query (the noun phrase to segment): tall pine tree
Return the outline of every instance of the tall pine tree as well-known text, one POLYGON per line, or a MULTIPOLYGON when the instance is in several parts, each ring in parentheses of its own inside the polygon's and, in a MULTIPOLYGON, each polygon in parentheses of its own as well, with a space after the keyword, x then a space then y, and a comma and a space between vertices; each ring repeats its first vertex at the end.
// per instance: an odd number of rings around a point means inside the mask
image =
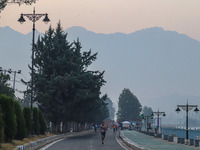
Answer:
POLYGON ((122 92, 119 97, 118 105, 117 120, 122 121, 129 120, 127 121, 135 120, 140 118, 140 112, 142 111, 142 107, 138 99, 130 90, 125 88, 122 92))
POLYGON ((95 111, 105 111, 102 108, 106 109, 106 105, 104 100, 100 96, 101 92, 100 91, 101 87, 104 85, 105 81, 103 77, 104 72, 96 71, 92 71, 88 70, 89 65, 96 60, 97 53, 93 54, 92 55, 91 50, 87 52, 82 52, 82 47, 79 40, 72 43, 70 43, 66 40, 67 34, 63 32, 63 31, 59 22, 56 31, 50 27, 49 29, 43 37, 39 37, 37 42, 35 46, 34 73, 34 86, 35 100, 39 104, 39 108, 43 111, 46 118, 50 121, 58 128, 60 122, 74 121, 82 123, 94 121, 98 115, 95 111))

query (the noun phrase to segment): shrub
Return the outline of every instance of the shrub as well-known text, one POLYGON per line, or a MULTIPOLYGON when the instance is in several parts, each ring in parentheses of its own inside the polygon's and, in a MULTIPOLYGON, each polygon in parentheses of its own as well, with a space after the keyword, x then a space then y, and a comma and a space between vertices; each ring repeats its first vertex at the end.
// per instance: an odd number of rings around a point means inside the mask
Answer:
POLYGON ((33 110, 33 123, 32 121, 33 124, 32 125, 34 134, 39 135, 40 128, 39 119, 39 112, 38 108, 34 107, 33 110))
POLYGON ((12 98, 5 95, 0 95, 0 104, 2 108, 3 116, 4 126, 5 124, 4 129, 5 141, 7 142, 11 142, 12 140, 15 136, 17 131, 17 127, 16 118, 14 111, 14 102, 12 98))
POLYGON ((3 124, 2 112, 1 105, 0 107, 0 142, 1 144, 4 140, 4 125, 3 127, 4 122, 3 124))
POLYGON ((39 111, 39 118, 40 130, 40 134, 45 134, 46 129, 47 129, 45 120, 43 115, 41 111, 39 111))
POLYGON ((32 128, 32 123, 31 110, 29 107, 24 107, 23 112, 24 117, 25 121, 25 122, 26 127, 27 131, 28 136, 31 132, 32 128))
POLYGON ((19 103, 16 101, 14 101, 14 105, 16 117, 17 125, 17 132, 15 136, 16 139, 21 140, 26 136, 26 132, 27 132, 25 121, 24 116, 22 112, 22 110, 19 103))

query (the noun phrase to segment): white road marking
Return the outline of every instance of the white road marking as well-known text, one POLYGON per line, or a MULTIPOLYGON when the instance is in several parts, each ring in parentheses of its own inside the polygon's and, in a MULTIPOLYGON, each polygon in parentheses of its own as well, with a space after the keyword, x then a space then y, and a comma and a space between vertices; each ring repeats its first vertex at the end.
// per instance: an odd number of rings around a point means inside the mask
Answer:
POLYGON ((39 149, 40 150, 45 150, 52 145, 65 139, 61 139, 56 141, 55 141, 50 144, 47 145, 39 149))
POLYGON ((126 150, 127 150, 127 148, 123 146, 117 138, 117 133, 115 137, 116 139, 116 140, 119 144, 120 146, 126 150))

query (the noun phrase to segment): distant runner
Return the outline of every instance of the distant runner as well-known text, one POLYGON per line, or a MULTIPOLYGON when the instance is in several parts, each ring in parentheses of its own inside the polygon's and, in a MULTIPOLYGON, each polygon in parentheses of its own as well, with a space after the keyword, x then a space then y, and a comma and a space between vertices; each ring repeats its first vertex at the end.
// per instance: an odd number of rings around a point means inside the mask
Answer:
POLYGON ((97 133, 97 124, 92 123, 94 124, 92 125, 95 133, 97 133))
POLYGON ((113 126, 113 133, 115 133, 116 127, 114 123, 113 126))
POLYGON ((102 144, 104 144, 104 141, 105 137, 107 128, 106 127, 104 124, 104 122, 102 122, 101 126, 100 130, 101 128, 101 134, 102 144))
POLYGON ((97 129, 98 127, 96 123, 94 126, 95 133, 97 133, 97 129))

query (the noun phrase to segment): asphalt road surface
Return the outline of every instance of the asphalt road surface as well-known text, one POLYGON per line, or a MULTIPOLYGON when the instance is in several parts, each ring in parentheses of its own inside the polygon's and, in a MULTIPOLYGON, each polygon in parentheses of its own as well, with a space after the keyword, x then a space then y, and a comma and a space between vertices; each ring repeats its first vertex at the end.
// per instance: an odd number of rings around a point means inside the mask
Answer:
POLYGON ((100 132, 96 133, 91 133, 91 134, 74 137, 70 137, 59 141, 51 145, 49 145, 41 149, 42 150, 125 150, 122 145, 118 143, 116 139, 116 133, 113 133, 112 130, 107 130, 106 136, 104 142, 104 144, 101 143, 101 136, 100 132))

